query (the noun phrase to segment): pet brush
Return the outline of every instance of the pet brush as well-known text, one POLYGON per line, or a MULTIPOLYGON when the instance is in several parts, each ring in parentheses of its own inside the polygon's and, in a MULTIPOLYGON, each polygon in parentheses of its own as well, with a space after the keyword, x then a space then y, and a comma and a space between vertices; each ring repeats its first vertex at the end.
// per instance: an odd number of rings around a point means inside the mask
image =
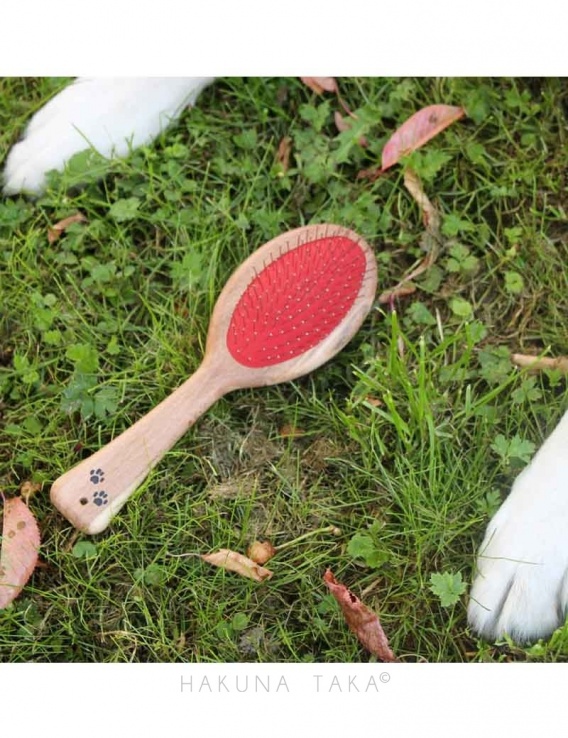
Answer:
POLYGON ((210 322, 204 359, 195 373, 168 397, 115 439, 57 479, 51 489, 51 501, 75 527, 89 534, 100 533, 162 457, 215 401, 232 390, 270 385, 293 380, 317 368, 341 350, 356 333, 372 306, 376 287, 376 262, 371 248, 355 232, 333 225, 310 225, 282 234, 256 250, 231 276, 216 302, 210 322))

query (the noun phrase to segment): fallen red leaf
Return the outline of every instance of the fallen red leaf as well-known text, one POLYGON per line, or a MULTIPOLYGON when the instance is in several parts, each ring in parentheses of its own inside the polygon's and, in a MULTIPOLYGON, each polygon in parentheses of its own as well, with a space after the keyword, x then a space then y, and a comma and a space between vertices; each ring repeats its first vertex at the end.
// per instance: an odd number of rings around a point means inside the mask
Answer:
POLYGON ((12 498, 4 501, 3 514, 2 543, 0 551, 0 609, 4 608, 18 596, 31 575, 37 563, 40 540, 40 533, 34 516, 21 498, 12 498))
MULTIPOLYGON (((355 120, 357 119, 355 115, 349 111, 345 103, 339 97, 339 100, 350 117, 347 119, 338 111, 334 111, 334 121, 339 132, 344 132, 349 131, 352 127, 351 120, 355 120)), ((361 136, 358 141, 359 145, 364 148, 368 146, 368 142, 366 136, 361 136)))
POLYGON ((219 551, 201 556, 203 560, 211 564, 236 573, 259 582, 272 577, 273 573, 245 556, 239 553, 226 549, 220 549, 219 551))
POLYGON ((344 118, 339 111, 334 111, 334 121, 337 128, 339 132, 343 132, 347 131, 351 129, 351 123, 344 118))
POLYGON ((317 94, 322 94, 323 92, 338 93, 338 88, 337 83, 334 77, 300 77, 301 81, 313 91, 317 94))
POLYGON ((444 105, 432 105, 422 109, 413 115, 401 125, 389 140, 382 151, 382 167, 383 171, 397 163, 402 157, 417 149, 451 124, 465 115, 464 109, 460 107, 444 105))
POLYGON ((348 626, 367 650, 385 662, 397 661, 391 649, 378 617, 373 611, 368 608, 344 585, 338 582, 328 568, 323 577, 325 583, 340 606, 348 626))

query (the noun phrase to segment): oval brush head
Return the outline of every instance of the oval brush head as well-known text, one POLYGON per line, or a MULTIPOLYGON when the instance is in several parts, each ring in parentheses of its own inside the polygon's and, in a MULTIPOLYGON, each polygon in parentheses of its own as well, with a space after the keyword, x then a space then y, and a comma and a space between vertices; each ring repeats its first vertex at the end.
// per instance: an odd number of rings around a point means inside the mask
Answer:
POLYGON ((254 278, 240 298, 231 317, 227 335, 227 347, 232 357, 243 366, 256 368, 279 364, 286 360, 291 360, 317 345, 343 320, 359 294, 367 268, 365 253, 357 242, 343 235, 324 235, 283 253, 270 261, 254 278))

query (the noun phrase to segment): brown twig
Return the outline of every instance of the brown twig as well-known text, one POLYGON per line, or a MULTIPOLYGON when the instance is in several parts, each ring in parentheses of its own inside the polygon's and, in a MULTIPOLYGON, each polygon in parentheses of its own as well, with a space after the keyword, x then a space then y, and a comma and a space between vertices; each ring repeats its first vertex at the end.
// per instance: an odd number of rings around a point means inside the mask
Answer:
POLYGON ((404 175, 404 183, 410 194, 421 209, 425 227, 425 231, 422 237, 423 246, 426 251, 426 255, 422 261, 394 287, 382 293, 378 299, 380 305, 391 302, 396 298, 405 296, 414 292, 416 288, 411 282, 430 268, 435 262, 438 256, 442 240, 440 232, 440 215, 425 193, 418 175, 412 169, 406 169, 404 175))

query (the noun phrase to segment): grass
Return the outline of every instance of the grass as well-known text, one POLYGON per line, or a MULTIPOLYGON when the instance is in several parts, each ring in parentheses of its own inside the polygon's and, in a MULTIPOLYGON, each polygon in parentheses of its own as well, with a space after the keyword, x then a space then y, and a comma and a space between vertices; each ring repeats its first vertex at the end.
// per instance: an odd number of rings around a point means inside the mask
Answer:
MULTIPOLYGON (((378 613, 396 654, 406 661, 564 661, 568 654, 568 629, 531 648, 481 642, 466 629, 467 592, 445 607, 431 587, 432 574, 459 575, 468 586, 485 525, 517 474, 566 407, 566 381, 553 373, 531 377, 510 365, 509 351, 566 353, 567 276, 566 183, 566 82, 561 80, 383 79, 340 80, 341 94, 358 116, 356 129, 340 134, 334 126, 335 97, 317 97, 297 80, 223 80, 150 149, 136 151, 127 162, 98 162, 97 177, 86 175, 83 156, 36 201, 14 198, 0 201, 0 488, 11 496, 28 480, 42 486, 30 503, 43 531, 42 563, 18 600, 0 614, 0 661, 352 662, 370 659, 347 629, 321 578, 327 567, 378 613), (49 506, 48 491, 52 480, 118 434, 167 395, 200 364, 211 308, 227 277, 252 249, 283 230, 309 222, 337 222, 356 230, 376 247, 381 291, 393 286, 421 257, 422 217, 403 185, 400 166, 372 183, 356 174, 377 164, 388 136, 412 113, 433 101, 466 106, 468 115, 410 158, 442 216, 443 249, 435 265, 417 280, 417 291, 391 307, 377 305, 357 337, 328 365, 295 383, 235 393, 219 401, 171 451, 105 533, 88 540, 74 530, 49 506), (260 585, 207 565, 194 555, 225 547, 243 552, 256 537, 287 545, 269 563, 274 578, 260 585), (78 210, 87 217, 48 246, 48 227, 78 210), (278 144, 288 135, 293 153, 288 171, 276 159, 278 144)), ((64 81, 4 79, 0 81, 0 159, 17 139, 29 117, 64 81)))

